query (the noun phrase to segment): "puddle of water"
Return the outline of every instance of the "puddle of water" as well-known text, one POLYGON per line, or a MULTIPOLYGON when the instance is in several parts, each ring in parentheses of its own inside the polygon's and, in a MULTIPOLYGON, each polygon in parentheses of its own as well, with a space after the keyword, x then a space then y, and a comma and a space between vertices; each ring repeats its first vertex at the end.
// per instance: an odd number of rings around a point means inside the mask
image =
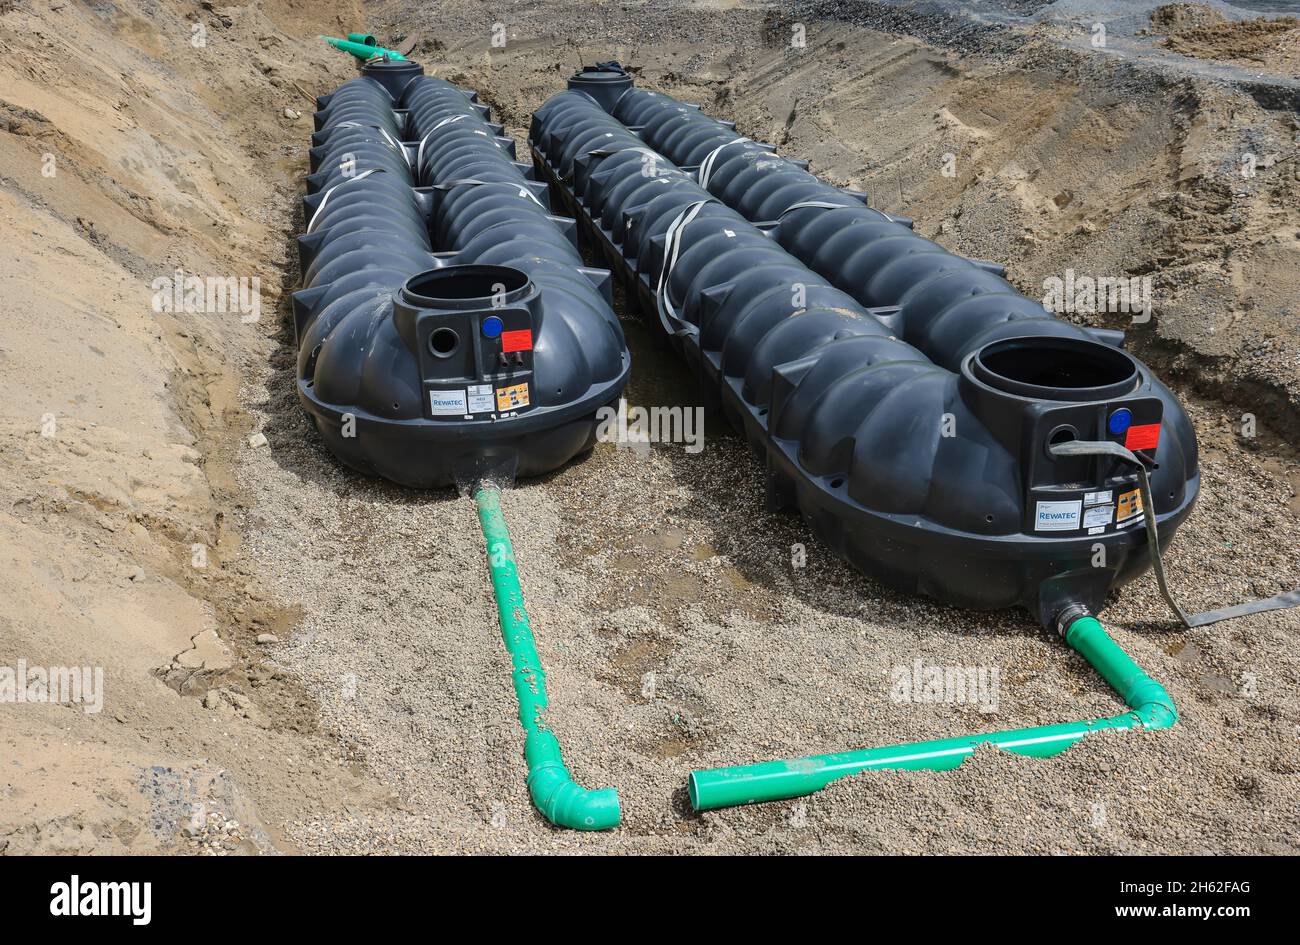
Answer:
POLYGON ((704 561, 718 555, 717 550, 711 545, 707 543, 701 543, 693 548, 690 553, 693 560, 698 561, 704 561))
POLYGON ((685 544, 687 536, 683 530, 670 526, 663 526, 649 532, 642 541, 649 549, 670 551, 680 549, 685 544))
MULTIPOLYGON (((1202 651, 1196 643, 1185 637, 1175 639, 1163 647, 1165 651, 1185 664, 1194 665, 1200 662, 1202 651)), ((1201 672, 1196 675, 1198 684, 1208 689, 1227 695, 1238 695, 1238 685, 1229 678, 1213 673, 1201 672)))
POLYGON ((1205 687, 1227 695, 1236 695, 1238 690, 1236 684, 1231 680, 1216 674, 1203 673, 1198 676, 1198 682, 1205 687))
MULTIPOLYGON (((699 397, 698 381, 687 369, 681 359, 656 329, 634 312, 620 320, 632 359, 633 367, 625 395, 630 404, 644 406, 699 406, 702 402, 699 397)), ((616 307, 626 312, 626 306, 617 304, 621 300, 616 298, 616 307)))
MULTIPOLYGON (((630 406, 654 407, 659 406, 693 408, 705 406, 698 380, 663 335, 662 330, 631 309, 620 285, 615 292, 615 309, 620 315, 620 321, 633 363, 632 372, 624 395, 630 406)), ((716 411, 705 411, 705 437, 733 435, 729 423, 716 411)), ((682 444, 656 444, 655 448, 683 449, 682 444)))

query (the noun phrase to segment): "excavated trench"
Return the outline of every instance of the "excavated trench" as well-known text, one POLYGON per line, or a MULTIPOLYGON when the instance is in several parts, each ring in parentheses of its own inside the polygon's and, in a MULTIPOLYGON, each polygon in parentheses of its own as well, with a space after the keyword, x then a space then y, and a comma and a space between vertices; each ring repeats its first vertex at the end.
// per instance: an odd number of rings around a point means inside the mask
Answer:
MULTIPOLYGON (((1029 818, 1025 849, 1132 849, 1158 815, 1139 812, 1151 790, 1134 779, 1099 778, 1097 772, 1136 764, 1172 802, 1179 789, 1159 772, 1186 764, 1211 725, 1205 709, 1256 714, 1240 689, 1251 658, 1240 626, 1189 643, 1172 630, 1153 586, 1144 580, 1125 590, 1106 613, 1125 645, 1189 707, 1183 727, 1152 737, 1092 744, 1047 763, 981 754, 953 775, 902 774, 878 784, 846 783, 808 801, 701 816, 689 814, 682 775, 693 767, 1053 721, 1073 715, 1115 712, 1113 696, 1023 614, 958 612, 890 591, 860 576, 816 543, 797 518, 763 510, 761 464, 722 421, 710 416, 701 453, 677 444, 600 445, 590 457, 505 494, 524 586, 552 692, 553 722, 578 780, 620 787, 625 825, 615 839, 545 834, 520 787, 517 737, 481 577, 473 573, 475 525, 468 501, 441 493, 411 495, 337 471, 312 437, 294 462, 340 488, 348 512, 306 545, 323 550, 337 540, 386 568, 382 577, 350 569, 354 592, 309 615, 283 658, 321 689, 324 718, 386 783, 401 785, 402 809, 339 824, 326 836, 299 830, 296 841, 315 849, 358 849, 376 832, 403 831, 402 849, 449 843, 518 850, 605 843, 624 849, 979 849, 995 827, 975 824, 941 840, 917 840, 936 812, 980 802, 993 810, 991 825, 1029 818), (995 710, 971 700, 894 699, 890 687, 919 658, 927 665, 997 671, 1002 693, 995 710), (1099 836, 1081 813, 1097 802, 1124 812, 1099 836), (418 698, 399 670, 437 665, 450 675, 426 678, 418 698), (330 692, 348 665, 364 668, 351 695, 330 692), (418 613, 393 589, 421 584, 418 613), (815 841, 804 828, 811 819, 823 824, 815 841)), ((1256 477, 1250 451, 1230 434, 1233 410, 1201 397, 1174 359, 1141 350, 1188 404, 1206 449, 1207 496, 1168 557, 1172 578, 1198 604, 1283 589, 1295 567, 1256 536, 1233 491, 1279 510, 1272 526, 1295 530, 1286 482, 1256 477), (1219 553, 1247 543, 1277 569, 1261 583, 1270 566, 1219 553), (1216 561, 1214 578, 1204 579, 1205 557, 1216 561)), ((522 148, 531 111, 561 86, 568 60, 540 61, 531 46, 487 67, 442 48, 436 74, 476 90, 522 148)), ((635 363, 627 395, 630 405, 690 408, 703 403, 692 378, 657 328, 629 309, 619 290, 614 299, 635 363)), ((640 48, 652 85, 716 106, 723 117, 755 115, 768 112, 744 93, 745 79, 684 78, 673 66, 677 52, 640 48)), ((819 149, 798 152, 807 135, 793 112, 783 118, 784 153, 813 159, 848 148, 818 129, 819 149)), ((305 431, 297 406, 283 387, 272 395, 281 439, 305 431)), ((1267 805, 1237 798, 1240 780, 1226 770, 1211 777, 1227 804, 1267 805)), ((998 242, 1002 228, 983 245, 982 258, 1016 258, 1018 242, 998 242)), ((308 599, 335 576, 312 567, 295 597, 308 599)), ((1255 617, 1278 642, 1292 631, 1294 616, 1255 617)), ((909 210, 941 205, 945 195, 908 189, 909 210)), ((1237 828, 1206 820, 1194 831, 1236 834, 1237 828)), ((302 534, 292 534, 267 541, 266 558, 302 534)), ((1285 771, 1266 764, 1268 783, 1285 784, 1285 771)), ((1039 92, 1059 104, 1060 88, 1039 92)))
MULTIPOLYGON (((1179 732, 1083 747, 1036 767, 1001 755, 980 755, 952 776, 905 775, 841 785, 806 801, 703 817, 689 814, 679 776, 689 768, 1051 721, 1115 707, 1087 670, 1018 614, 954 611, 880 588, 819 547, 799 520, 763 511, 761 464, 717 416, 709 416, 704 451, 692 455, 680 445, 600 446, 589 459, 507 495, 507 512, 520 539, 524 584, 551 679, 555 724, 576 777, 586 783, 618 785, 624 801, 623 839, 606 841, 625 849, 913 849, 980 849, 992 824, 964 826, 946 841, 914 834, 936 812, 987 802, 995 824, 1026 818, 1025 849, 1136 849, 1135 829, 1152 829, 1161 816, 1137 813, 1141 786, 1098 774, 1131 765, 1163 784, 1162 769, 1184 765, 1210 723, 1204 710, 1258 712, 1242 695, 1252 636, 1241 624, 1212 637, 1173 632, 1149 580, 1127 588, 1107 611, 1120 639, 1191 707, 1179 732), (893 699, 901 669, 919 659, 929 666, 997 670, 1003 696, 993 712, 971 701, 893 699), (1083 813, 1098 804, 1119 813, 1103 832, 1086 826, 1083 813), (803 828, 812 819, 825 832, 814 842, 803 828)), ((684 52, 668 43, 554 53, 534 38, 489 55, 438 45, 435 74, 475 89, 523 149, 529 117, 571 70, 572 59, 624 54, 642 81, 741 122, 741 132, 775 141, 789 155, 848 171, 864 101, 810 91, 803 70, 780 59, 768 46, 708 55, 705 39, 684 52)), ((1027 275, 1102 244, 1100 268, 1126 251, 1127 226, 1157 226, 1156 209, 1128 197, 1114 234, 1080 241, 1092 233, 1082 185, 1047 194, 1045 178, 1062 173, 1071 135, 1096 134, 1092 122, 1115 122, 1136 137, 1164 124, 1165 145, 1152 144, 1147 173, 1130 156, 1090 169, 1093 187, 1115 174, 1176 173, 1189 136, 1177 106, 1154 94, 1144 110, 1089 102, 1077 89, 1008 78, 1008 89, 1027 101, 1048 96, 1069 130, 1053 129, 1054 169, 1001 168, 1012 180, 977 199, 954 195, 945 178, 904 177, 899 205, 890 194, 901 173, 896 160, 871 173, 888 209, 913 213, 929 235, 971 254, 1006 262, 1021 285, 1035 285, 1027 275), (1033 239, 1019 239, 1013 225, 988 225, 998 211, 1022 220, 1043 201, 1074 220, 1035 220, 1033 239)), ((1206 496, 1171 553, 1170 569, 1183 594, 1216 602, 1295 583, 1295 563, 1263 542, 1256 546, 1275 569, 1237 551, 1254 537, 1249 518, 1231 495, 1241 490, 1271 505, 1269 528, 1295 533, 1286 480, 1257 476, 1249 445, 1230 433, 1239 411, 1203 397, 1232 387, 1203 369, 1185 340, 1145 338, 1138 330, 1133 345, 1190 405, 1205 451, 1206 496)), ((620 294, 615 301, 634 359, 627 399, 634 406, 693 407, 703 400, 659 330, 629 310, 620 294)), ((957 84, 945 94, 974 95, 971 71, 953 70, 933 51, 893 39, 886 54, 859 36, 881 64, 876 99, 923 94, 937 73, 957 84)), ((528 845, 512 828, 538 821, 520 793, 498 794, 516 776, 508 750, 499 782, 473 812, 507 825, 504 846, 528 845)), ((1210 253, 1199 228, 1211 221, 1179 210, 1160 242, 1191 236, 1177 252, 1210 253)), ((1209 779, 1225 803, 1238 803, 1243 782, 1226 768, 1209 779)), ((493 729, 511 741, 507 696, 493 679, 483 680, 499 694, 493 729)), ((1287 395, 1272 387, 1266 410, 1286 430, 1287 395)), ((1262 618, 1279 642, 1296 627, 1294 614, 1262 618)), ((977 141, 991 135, 948 114, 949 129, 977 141)), ((1295 467, 1278 439, 1265 439, 1281 470, 1295 467)), ((394 747, 376 736, 366 753, 383 761, 394 747)), ((580 845, 591 839, 552 835, 549 844, 580 845)), ((1281 787, 1289 768, 1264 764, 1281 787)), ((994 170, 980 165, 972 189, 994 170)), ((1102 317, 1091 324, 1118 326, 1123 319, 1102 317)), ((852 62, 852 44, 836 62, 852 62)), ((897 126, 914 116, 891 113, 897 126)), ((1208 818, 1192 832, 1213 831, 1208 818)))

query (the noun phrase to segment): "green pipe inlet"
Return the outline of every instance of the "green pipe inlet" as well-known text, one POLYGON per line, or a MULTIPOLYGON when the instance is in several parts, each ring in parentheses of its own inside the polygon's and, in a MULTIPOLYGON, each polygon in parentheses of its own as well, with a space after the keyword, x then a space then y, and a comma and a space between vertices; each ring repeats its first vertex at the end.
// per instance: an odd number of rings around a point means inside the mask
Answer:
POLYGON ((525 608, 510 537, 500 506, 500 492, 493 486, 478 487, 474 495, 486 544, 488 562, 501 625, 502 637, 513 663, 513 681, 518 703, 520 721, 525 733, 525 758, 528 769, 527 784, 533 803, 548 821, 558 826, 582 830, 604 830, 620 825, 620 806, 616 788, 588 790, 574 782, 562 760, 559 742, 545 723, 547 700, 545 676, 525 608))
POLYGON ((403 61, 407 58, 397 51, 378 46, 352 40, 326 36, 321 36, 327 43, 338 49, 349 53, 359 59, 366 60, 386 56, 390 59, 403 61))
POLYGON ((1164 688, 1143 671, 1106 633, 1098 621, 1089 615, 1074 619, 1064 633, 1066 643, 1084 657, 1116 691, 1132 711, 1119 716, 954 738, 691 772, 688 788, 691 805, 698 811, 805 796, 819 791, 834 779, 878 769, 946 771, 956 768, 981 745, 989 744, 1012 753, 1041 758, 1057 755, 1086 736, 1110 730, 1171 728, 1177 719, 1174 703, 1164 688))
POLYGON ((375 36, 371 34, 359 33, 347 33, 347 40, 353 42, 373 47, 377 46, 377 40, 375 36))

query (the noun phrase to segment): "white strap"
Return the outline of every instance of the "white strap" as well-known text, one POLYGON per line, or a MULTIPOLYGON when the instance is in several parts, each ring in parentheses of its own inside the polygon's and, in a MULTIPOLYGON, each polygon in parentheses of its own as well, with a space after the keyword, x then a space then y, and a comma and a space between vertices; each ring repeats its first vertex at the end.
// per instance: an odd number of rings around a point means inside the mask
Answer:
POLYGON ((306 232, 310 233, 314 231, 317 221, 322 219, 322 214, 331 195, 338 189, 349 183, 361 180, 377 172, 383 172, 384 168, 371 168, 356 176, 348 178, 326 191, 321 201, 308 224, 306 232))
POLYGON ((686 205, 668 227, 665 236, 664 256, 659 277, 656 293, 659 304, 661 320, 666 330, 671 334, 681 335, 691 333, 691 329, 677 314, 670 300, 669 285, 672 272, 679 256, 682 232, 706 204, 715 202, 711 197, 686 205), (676 327, 669 322, 676 323, 676 327))
MULTIPOLYGON (((661 155, 646 147, 631 146, 622 148, 615 148, 597 147, 576 155, 570 167, 569 173, 562 178, 567 182, 573 180, 578 158, 592 156, 601 157, 610 156, 627 151, 642 153, 665 160, 661 155)), ((613 132, 604 134, 606 138, 613 137, 613 132)))
POLYGON ((701 187, 707 189, 717 157, 722 150, 736 144, 753 141, 746 137, 738 137, 719 146, 709 153, 702 162, 697 173, 697 179, 701 187))
POLYGON ((380 133, 401 156, 409 169, 411 167, 411 163, 405 149, 400 142, 391 135, 387 130, 380 126, 379 129, 380 133))
POLYGON ((416 167, 417 176, 422 168, 422 158, 425 145, 429 138, 431 136, 443 126, 463 120, 471 116, 465 114, 460 114, 446 117, 439 121, 421 138, 417 152, 416 167))
POLYGON ((352 120, 342 121, 331 127, 359 127, 364 128, 368 127, 379 131, 387 143, 399 153, 409 168, 410 166, 410 160, 400 142, 391 135, 386 129, 379 125, 375 124, 366 124, 352 120))
MULTIPOLYGON (((487 181, 475 179, 457 179, 433 185, 433 189, 440 190, 449 190, 457 186, 467 185, 480 186, 504 186, 515 190, 517 186, 506 181, 487 181)), ((519 196, 526 197, 544 209, 546 209, 531 191, 524 187, 517 187, 519 196)))
MULTIPOLYGON (((628 152, 643 154, 653 159, 652 164, 656 172, 650 179, 664 179, 667 175, 661 173, 657 162, 661 162, 665 165, 672 166, 665 156, 650 148, 642 146, 631 146, 622 148, 597 148, 584 152, 581 156, 605 157, 628 152)), ((573 176, 572 170, 569 177, 570 181, 573 176)), ((576 159, 573 167, 576 169, 576 159)))
MULTIPOLYGON (((785 215, 797 209, 810 208, 833 209, 852 209, 866 206, 858 202, 847 204, 840 204, 827 201, 809 200, 793 203, 781 212, 775 220, 756 222, 752 224, 757 227, 771 227, 777 225, 785 215)), ((888 218, 882 211, 876 211, 881 213, 888 218)), ((893 222, 891 217, 889 222, 893 222)))
POLYGON ((641 146, 631 146, 623 148, 597 148, 584 152, 583 156, 611 156, 617 154, 628 152, 641 153, 663 161, 665 164, 669 163, 665 157, 657 152, 647 147, 641 146))

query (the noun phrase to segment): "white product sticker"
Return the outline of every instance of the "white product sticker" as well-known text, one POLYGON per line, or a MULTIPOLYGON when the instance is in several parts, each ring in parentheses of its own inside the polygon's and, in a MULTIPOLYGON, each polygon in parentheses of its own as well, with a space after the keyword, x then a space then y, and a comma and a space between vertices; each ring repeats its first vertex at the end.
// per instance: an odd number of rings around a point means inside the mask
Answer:
POLYGON ((1104 505, 1113 503, 1113 490, 1104 490, 1106 491, 1090 492, 1085 494, 1084 502, 1085 506, 1104 505))
POLYGON ((1036 507, 1035 531, 1057 531, 1074 530, 1079 529, 1082 503, 1078 500, 1070 501, 1038 501, 1036 507))
POLYGON ((492 385, 473 385, 468 388, 468 405, 470 413, 489 412, 495 410, 495 392, 492 385))
POLYGON ((455 389, 453 390, 433 390, 429 391, 431 413, 435 415, 464 415, 467 411, 466 389, 455 389))
POLYGON ((1110 504, 1086 508, 1083 520, 1084 527, 1090 528, 1107 526, 1112 522, 1115 507, 1110 504))

